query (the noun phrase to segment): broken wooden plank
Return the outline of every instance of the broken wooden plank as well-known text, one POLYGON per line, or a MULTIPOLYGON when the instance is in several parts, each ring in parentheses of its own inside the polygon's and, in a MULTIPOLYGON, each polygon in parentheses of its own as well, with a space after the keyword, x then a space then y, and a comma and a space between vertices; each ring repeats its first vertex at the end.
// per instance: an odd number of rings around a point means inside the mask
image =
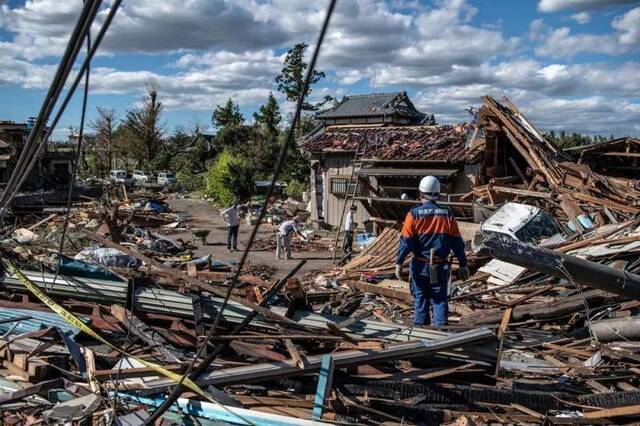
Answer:
POLYGON ((627 406, 609 409, 604 409, 596 411, 588 412, 583 413, 586 419, 595 419, 628 416, 640 415, 640 405, 634 405, 632 406, 627 406))
POLYGON ((373 284, 366 283, 361 281, 345 281, 346 284, 361 291, 367 292, 404 301, 409 302, 413 302, 413 297, 409 291, 402 290, 398 289, 394 289, 383 287, 373 284))

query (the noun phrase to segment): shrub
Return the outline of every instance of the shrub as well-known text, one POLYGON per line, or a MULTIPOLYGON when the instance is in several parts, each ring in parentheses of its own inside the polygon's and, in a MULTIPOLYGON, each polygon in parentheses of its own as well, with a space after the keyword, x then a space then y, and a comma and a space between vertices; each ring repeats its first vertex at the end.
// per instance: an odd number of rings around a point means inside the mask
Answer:
POLYGON ((234 155, 227 151, 222 151, 206 173, 205 179, 206 185, 204 189, 205 196, 212 198, 216 203, 222 206, 227 206, 231 204, 235 198, 242 200, 250 197, 253 193, 255 185, 253 177, 254 171, 249 163, 244 159, 234 155))
POLYGON ((306 183, 295 180, 291 180, 291 181, 287 183, 287 187, 285 189, 285 193, 287 196, 299 201, 302 201, 302 193, 308 190, 308 186, 306 183))
POLYGON ((196 174, 189 170, 180 170, 176 173, 176 177, 179 187, 188 192, 196 192, 201 191, 204 187, 204 176, 201 174, 196 174))

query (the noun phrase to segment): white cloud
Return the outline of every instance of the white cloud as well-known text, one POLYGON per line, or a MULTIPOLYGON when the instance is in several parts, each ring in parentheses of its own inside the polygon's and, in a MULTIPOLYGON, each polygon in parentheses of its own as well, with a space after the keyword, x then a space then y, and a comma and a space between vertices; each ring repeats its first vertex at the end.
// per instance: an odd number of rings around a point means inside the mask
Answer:
POLYGON ((535 48, 535 54, 542 56, 547 56, 553 58, 571 58, 578 54, 587 52, 611 55, 619 55, 628 51, 628 49, 620 45, 617 38, 612 34, 597 35, 593 34, 572 34, 570 27, 564 27, 552 30, 546 35, 542 44, 535 48))
MULTIPOLYGON (((573 64, 565 59, 583 51, 615 55, 633 52, 639 42, 640 7, 612 19, 610 34, 577 33, 569 28, 549 28, 541 19, 531 22, 529 34, 521 34, 537 42, 535 58, 523 56, 529 52, 519 37, 506 37, 499 20, 477 23, 479 2, 472 5, 470 0, 419 2, 408 0, 342 0, 338 3, 317 67, 328 75, 312 92, 312 101, 327 95, 339 97, 366 86, 375 77, 375 90, 380 91, 408 89, 425 112, 434 113, 442 123, 467 119, 464 108, 479 104, 482 94, 509 95, 540 127, 604 133, 627 133, 639 125, 640 61, 635 60, 613 66, 606 63, 573 64)), ((142 96, 150 79, 159 82, 162 100, 168 110, 208 111, 230 97, 251 110, 264 102, 270 91, 277 95, 284 112, 290 112, 293 106, 276 93, 274 79, 283 64, 283 50, 302 40, 312 46, 325 13, 326 2, 303 2, 296 0, 165 0, 129 0, 118 13, 101 51, 112 56, 100 59, 100 64, 120 63, 118 55, 125 53, 135 60, 125 66, 95 66, 91 82, 91 94, 142 96)), ((0 42, 0 85, 17 85, 27 88, 45 89, 53 75, 56 63, 79 11, 82 0, 30 0, 22 5, 0 6, 0 27, 10 35, 0 42)), ((538 4, 540 11, 575 10, 573 19, 586 25, 594 8, 621 2, 541 0, 538 4)))
POLYGON ((176 61, 172 70, 179 69, 176 73, 162 74, 156 71, 122 71, 110 68, 98 68, 94 70, 91 86, 92 93, 110 94, 143 93, 149 80, 154 80, 160 85, 163 101, 168 109, 207 110, 231 97, 242 106, 263 104, 272 88, 273 79, 281 67, 282 57, 275 55, 273 51, 263 50, 261 51, 251 51, 240 54, 226 51, 199 55, 191 53, 183 55, 176 61))
POLYGON ((128 2, 124 2, 105 40, 105 49, 122 52, 162 52, 192 49, 224 48, 225 50, 240 51, 247 49, 255 49, 281 43, 288 41, 288 35, 278 26, 271 23, 257 21, 252 11, 233 2, 221 0, 164 0, 160 3, 156 0, 137 0, 128 2))
POLYGON ((631 4, 638 3, 638 0, 539 0, 537 7, 540 12, 555 12, 566 9, 583 10, 593 10, 618 5, 631 4))
POLYGON ((599 53, 614 56, 638 51, 640 47, 640 7, 629 10, 625 14, 617 16, 611 21, 611 25, 615 32, 602 34, 580 33, 573 33, 570 27, 563 27, 554 29, 547 26, 542 19, 537 19, 531 22, 529 35, 534 40, 541 41, 534 51, 537 55, 555 58, 571 58, 580 53, 599 53))
POLYGON ((583 25, 589 23, 591 20, 591 15, 587 12, 583 12, 585 11, 571 15, 571 18, 577 22, 579 24, 583 25))
POLYGON ((612 23, 612 27, 618 31, 618 40, 621 45, 637 46, 640 45, 640 6, 629 11, 623 15, 615 18, 612 23))

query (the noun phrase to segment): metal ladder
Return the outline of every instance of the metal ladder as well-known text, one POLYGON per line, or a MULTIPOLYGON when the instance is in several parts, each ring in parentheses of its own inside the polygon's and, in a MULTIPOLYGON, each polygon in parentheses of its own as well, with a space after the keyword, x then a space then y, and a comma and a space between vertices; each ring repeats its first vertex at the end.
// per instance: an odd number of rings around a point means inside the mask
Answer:
MULTIPOLYGON (((342 228, 348 202, 349 204, 349 209, 355 202, 354 196, 355 197, 357 193, 358 183, 358 177, 355 173, 356 169, 361 169, 363 164, 361 158, 365 151, 366 146, 366 142, 358 146, 352 164, 352 168, 351 173, 346 190, 338 227, 335 236, 333 256, 332 262, 335 263, 336 261, 338 250, 338 243, 340 239, 340 233, 342 232, 342 228)), ((344 247, 345 234, 343 237, 342 244, 340 248, 344 247)))

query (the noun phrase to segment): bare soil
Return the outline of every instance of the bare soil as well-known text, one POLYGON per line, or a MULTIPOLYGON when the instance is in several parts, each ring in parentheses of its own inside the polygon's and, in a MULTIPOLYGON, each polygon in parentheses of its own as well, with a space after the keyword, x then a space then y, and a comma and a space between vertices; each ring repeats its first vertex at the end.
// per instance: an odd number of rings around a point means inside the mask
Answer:
MULTIPOLYGON (((227 227, 220 214, 219 210, 205 201, 197 199, 173 199, 166 201, 175 211, 190 214, 190 223, 193 228, 208 229, 210 233, 207 238, 207 244, 203 246, 200 240, 193 237, 190 231, 170 235, 175 238, 190 239, 197 247, 193 255, 200 256, 211 254, 214 258, 224 261, 232 259, 239 260, 245 247, 244 243, 249 239, 253 226, 248 225, 244 222, 240 225, 238 237, 238 252, 231 252, 226 248, 227 234, 227 227)), ((319 252, 297 252, 293 249, 291 260, 276 260, 274 251, 250 251, 248 261, 254 264, 265 264, 276 268, 276 277, 284 276, 302 259, 308 260, 301 272, 326 270, 332 268, 332 252, 327 251, 319 252)), ((259 227, 258 238, 275 238, 276 228, 272 225, 264 223, 259 227)))

